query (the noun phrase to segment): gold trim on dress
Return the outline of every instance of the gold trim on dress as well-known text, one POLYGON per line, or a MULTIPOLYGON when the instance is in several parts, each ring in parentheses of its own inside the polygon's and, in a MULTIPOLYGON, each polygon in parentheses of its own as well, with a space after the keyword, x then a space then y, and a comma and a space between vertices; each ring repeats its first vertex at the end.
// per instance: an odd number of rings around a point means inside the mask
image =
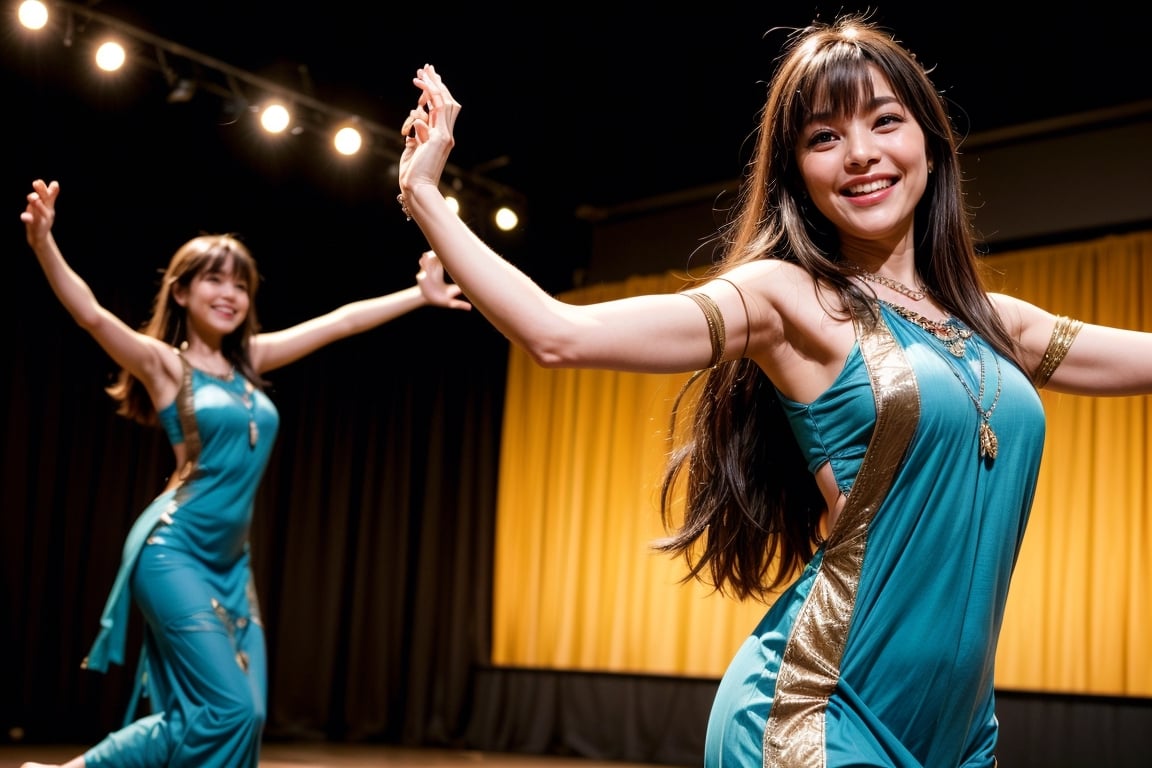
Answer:
MULTIPOLYGON (((176 398, 177 411, 186 447, 185 462, 179 470, 180 488, 196 475, 201 448, 201 441, 195 411, 193 377, 193 368, 187 359, 178 352, 183 368, 182 382, 176 398)), ((182 494, 177 490, 177 505, 181 502, 182 494)))
POLYGON ((914 373, 882 317, 870 328, 858 319, 855 326, 861 353, 870 377, 875 400, 877 421, 858 475, 840 517, 825 544, 824 555, 807 598, 799 610, 783 654, 772 705, 766 724, 763 742, 763 768, 822 768, 826 763, 825 719, 828 701, 839 680, 840 667, 863 566, 869 526, 887 494, 920 419, 920 397, 914 373))

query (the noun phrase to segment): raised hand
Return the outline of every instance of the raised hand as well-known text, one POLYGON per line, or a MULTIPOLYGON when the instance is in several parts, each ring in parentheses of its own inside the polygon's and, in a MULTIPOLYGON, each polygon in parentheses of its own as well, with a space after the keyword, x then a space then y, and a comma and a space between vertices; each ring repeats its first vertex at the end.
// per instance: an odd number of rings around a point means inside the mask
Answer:
POLYGON ((59 185, 57 181, 46 183, 40 179, 33 181, 33 191, 28 194, 26 209, 21 214, 21 220, 26 224, 26 237, 29 244, 34 248, 48 237, 54 224, 55 212, 55 204, 59 191, 59 185))
POLYGON ((451 150, 454 146, 454 124, 461 107, 444 85, 442 79, 430 63, 418 70, 413 82, 420 90, 417 106, 411 111, 402 128, 405 144, 399 165, 399 184, 402 196, 422 184, 437 186, 451 150))
POLYGON ((433 251, 426 251, 420 258, 420 270, 417 274, 416 279, 421 291, 425 298, 430 304, 448 308, 469 310, 473 307, 469 302, 456 298, 462 293, 462 289, 456 284, 447 282, 445 278, 445 271, 442 264, 433 251))

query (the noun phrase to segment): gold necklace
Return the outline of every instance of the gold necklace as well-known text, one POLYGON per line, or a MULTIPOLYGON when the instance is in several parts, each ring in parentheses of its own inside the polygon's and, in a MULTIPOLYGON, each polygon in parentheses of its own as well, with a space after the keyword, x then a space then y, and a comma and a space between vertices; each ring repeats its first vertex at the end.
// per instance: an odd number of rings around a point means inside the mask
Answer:
POLYGON ((919 301, 925 298, 926 294, 924 285, 918 283, 918 290, 913 289, 898 281, 875 272, 871 272, 853 262, 844 259, 842 263, 852 272, 865 281, 883 285, 907 297, 913 301, 919 301))
MULTIPOLYGON (((985 360, 982 345, 976 345, 980 363, 978 393, 974 394, 956 367, 945 358, 946 365, 962 386, 979 415, 979 457, 994 460, 998 453, 998 438, 991 426, 990 420, 1001 396, 1002 380, 999 359, 993 354, 996 370, 996 392, 989 407, 985 410, 982 405, 985 392, 985 360)), ((954 357, 964 358, 966 349, 966 340, 972 337, 973 332, 951 317, 942 322, 933 321, 909 309, 886 301, 879 300, 903 318, 917 325, 932 334, 954 357)))
POLYGON ((247 378, 243 378, 244 391, 240 398, 240 400, 247 410, 248 414, 249 438, 250 448, 255 448, 259 437, 259 431, 255 414, 255 400, 254 393, 255 387, 247 378))
POLYGON ((980 417, 979 430, 979 457, 994 460, 998 453, 998 439, 990 424, 991 416, 998 403, 1001 392, 1001 371, 998 358, 993 353, 993 358, 996 365, 997 383, 996 392, 990 405, 986 410, 981 406, 985 390, 985 360, 982 346, 977 345, 977 349, 980 360, 980 371, 979 390, 977 395, 973 395, 972 391, 961 375, 950 362, 948 366, 954 375, 961 384, 969 398, 973 403, 980 417))
POLYGON ((882 300, 880 301, 905 319, 914 323, 930 333, 945 346, 952 355, 959 358, 965 356, 966 340, 974 334, 971 330, 961 325, 954 318, 949 317, 942 322, 931 320, 920 314, 908 308, 882 300))
POLYGON ((179 353, 191 367, 203 374, 217 380, 220 387, 232 397, 238 400, 246 410, 248 415, 248 427, 250 447, 254 449, 257 444, 259 436, 259 429, 256 421, 255 408, 254 386, 247 378, 241 377, 243 384, 243 392, 239 393, 233 390, 233 386, 236 376, 236 369, 234 365, 227 373, 222 375, 200 368, 187 359, 186 352, 188 348, 188 341, 183 341, 179 348, 179 353))
POLYGON ((242 391, 236 391, 236 377, 234 373, 227 378, 217 377, 210 373, 202 371, 200 372, 217 379, 217 384, 230 396, 236 400, 246 409, 248 418, 248 434, 250 447, 254 449, 257 444, 259 436, 259 429, 256 421, 254 387, 253 383, 242 376, 240 378, 242 391))

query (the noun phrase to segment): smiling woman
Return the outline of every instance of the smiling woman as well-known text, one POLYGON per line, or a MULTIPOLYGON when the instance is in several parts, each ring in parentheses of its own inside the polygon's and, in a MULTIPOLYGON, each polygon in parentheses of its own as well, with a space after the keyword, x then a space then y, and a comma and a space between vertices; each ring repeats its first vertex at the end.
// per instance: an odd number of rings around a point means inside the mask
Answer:
POLYGON ((739 203, 721 235, 722 257, 681 290, 575 304, 549 295, 447 212, 438 181, 462 108, 434 65, 419 67, 412 82, 418 91, 398 180, 407 210, 456 281, 497 329, 543 368, 605 369, 649 374, 690 374, 672 411, 675 428, 663 476, 661 510, 669 531, 655 546, 685 563, 684 581, 698 580, 722 593, 769 604, 724 671, 708 722, 704 764, 794 768, 817 765, 994 767, 999 734, 994 688, 997 642, 1038 479, 1047 423, 1039 390, 1099 396, 1152 393, 1152 333, 1079 322, 991 288, 976 250, 962 182, 957 136, 945 101, 920 60, 884 31, 860 16, 846 15, 792 32, 770 82, 739 203))
POLYGON ((117 380, 108 390, 123 416, 164 430, 173 451, 174 467, 165 487, 138 517, 128 534, 122 561, 84 666, 99 673, 125 661, 130 602, 134 600, 145 618, 143 644, 125 726, 64 764, 72 768, 135 764, 244 768, 258 765, 267 708, 268 683, 265 635, 247 546, 255 499, 281 424, 278 411, 264 391, 263 373, 289 364, 330 343, 370 329, 425 305, 470 309, 434 262, 424 262, 413 286, 377 298, 360 300, 277 332, 261 332, 254 305, 260 277, 248 248, 234 235, 200 235, 178 248, 163 274, 150 319, 139 332, 106 310, 64 259, 52 233, 60 185, 36 180, 22 216, 27 238, 54 293, 73 318, 122 369, 117 380), (149 701, 149 713, 136 717, 141 696, 149 701))

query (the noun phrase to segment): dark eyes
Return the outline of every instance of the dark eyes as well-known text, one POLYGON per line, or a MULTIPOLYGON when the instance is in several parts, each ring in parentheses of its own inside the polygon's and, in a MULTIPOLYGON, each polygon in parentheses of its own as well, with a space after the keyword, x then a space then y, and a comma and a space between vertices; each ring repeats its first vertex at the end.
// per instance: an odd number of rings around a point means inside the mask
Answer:
POLYGON ((835 140, 835 134, 827 130, 821 130, 811 135, 808 142, 808 146, 812 147, 831 142, 835 140))
MULTIPOLYGON (((821 128, 812 133, 808 138, 807 145, 810 149, 836 141, 840 134, 830 128, 821 128)), ((891 113, 885 113, 878 116, 873 123, 873 129, 879 131, 904 123, 905 119, 902 115, 891 113)))
MULTIPOLYGON (((203 280, 212 283, 218 283, 222 282, 223 278, 222 274, 217 272, 210 272, 203 275, 203 280)), ((235 284, 238 288, 246 292, 248 289, 247 281, 236 279, 235 284)))

